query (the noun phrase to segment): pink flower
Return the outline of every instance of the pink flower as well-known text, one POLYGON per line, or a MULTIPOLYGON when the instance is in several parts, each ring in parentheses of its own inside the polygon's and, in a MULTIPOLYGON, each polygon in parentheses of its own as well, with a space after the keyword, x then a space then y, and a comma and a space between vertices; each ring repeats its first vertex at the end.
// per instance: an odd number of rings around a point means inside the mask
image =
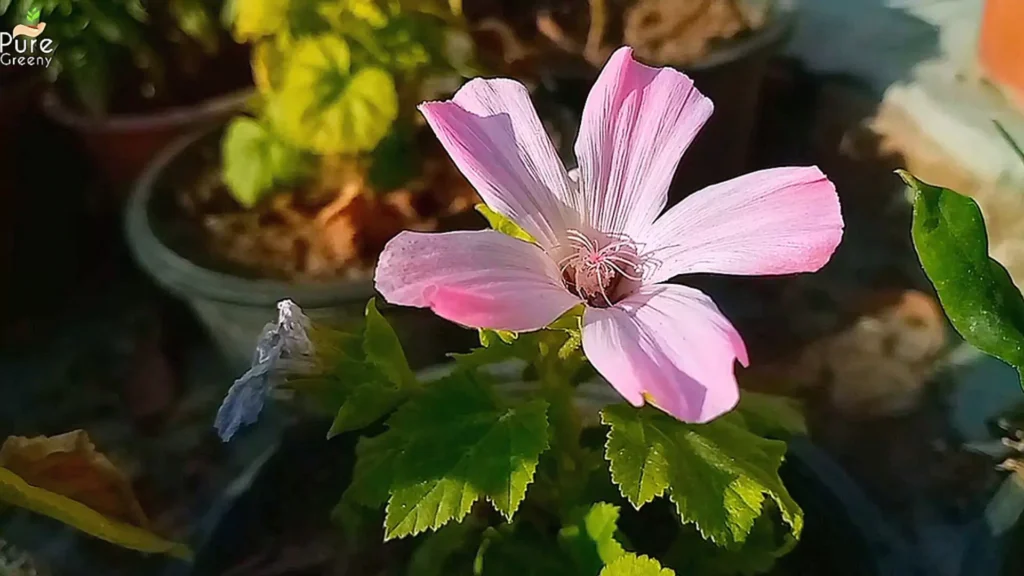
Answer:
POLYGON ((648 401, 682 421, 706 422, 734 408, 739 396, 733 363, 749 364, 743 339, 708 296, 694 288, 662 282, 684 273, 771 275, 816 271, 828 261, 842 237, 843 223, 834 186, 817 167, 789 167, 759 171, 698 191, 664 213, 668 188, 682 154, 711 114, 713 106, 683 73, 667 68, 657 69, 636 63, 629 48, 621 48, 610 58, 587 99, 575 148, 579 169, 567 171, 558 158, 522 85, 509 79, 472 79, 450 101, 423 103, 420 109, 451 157, 490 208, 514 221, 537 241, 532 244, 492 230, 430 234, 403 232, 386 245, 376 271, 376 287, 390 303, 429 308, 447 320, 474 327, 518 331, 539 330, 582 301, 586 306, 582 322, 583 350, 590 361, 629 403, 639 407, 648 401))

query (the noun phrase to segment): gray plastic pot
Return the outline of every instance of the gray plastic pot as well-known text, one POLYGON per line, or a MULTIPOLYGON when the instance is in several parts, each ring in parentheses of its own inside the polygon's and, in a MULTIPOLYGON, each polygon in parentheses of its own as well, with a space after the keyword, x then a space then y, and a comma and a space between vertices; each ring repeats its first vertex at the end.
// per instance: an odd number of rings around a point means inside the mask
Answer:
MULTIPOLYGON (((241 371, 249 365, 256 341, 263 326, 276 317, 276 302, 288 297, 298 303, 313 320, 340 327, 361 323, 367 302, 375 293, 371 279, 316 282, 294 282, 244 277, 200 265, 177 252, 167 240, 171 195, 177 183, 186 182, 201 167, 219 159, 219 138, 222 130, 205 131, 179 139, 156 156, 137 182, 128 203, 125 219, 127 242, 136 261, 160 285, 174 295, 183 299, 193 308, 233 369, 241 371)), ((416 366, 426 366, 443 360, 446 353, 467 350, 475 340, 475 334, 446 322, 424 310, 381 306, 382 312, 392 321, 405 347, 410 363, 416 366)))

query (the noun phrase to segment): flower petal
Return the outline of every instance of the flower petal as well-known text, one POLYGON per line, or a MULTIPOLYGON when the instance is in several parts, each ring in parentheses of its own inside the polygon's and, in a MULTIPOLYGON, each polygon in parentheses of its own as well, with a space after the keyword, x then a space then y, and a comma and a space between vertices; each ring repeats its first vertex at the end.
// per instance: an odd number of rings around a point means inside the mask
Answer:
POLYGON ((716 273, 740 275, 773 275, 816 271, 827 263, 842 238, 843 222, 835 187, 817 167, 787 167, 758 171, 704 189, 688 197, 667 211, 640 240, 644 254, 651 265, 645 282, 655 283, 685 273, 716 273))
POLYGON ((741 337, 708 296, 693 288, 675 285, 646 286, 609 309, 586 309, 583 321, 583 350, 592 364, 632 405, 641 406, 646 401, 685 422, 707 422, 732 409, 738 400, 739 393, 734 371, 735 359, 747 366, 747 353, 741 337))
POLYGON ((630 48, 621 48, 612 55, 587 98, 575 150, 579 164, 582 196, 579 210, 590 225, 604 232, 624 233, 633 236, 653 222, 666 206, 668 189, 682 155, 712 113, 713 103, 701 94, 687 76, 674 69, 649 67, 634 61, 630 48))
POLYGON ((532 235, 544 248, 556 244, 564 229, 563 216, 570 193, 570 185, 566 171, 532 105, 527 89, 516 81, 505 79, 474 79, 461 88, 452 101, 423 103, 419 108, 429 124, 456 164, 490 208, 510 218, 532 235))
POLYGON ((472 327, 518 331, 536 330, 545 327, 566 311, 579 303, 579 299, 568 292, 560 280, 557 266, 538 246, 497 232, 487 230, 431 234, 403 232, 389 242, 382 253, 375 274, 376 287, 388 302, 401 305, 430 308, 437 314, 451 321, 472 327))

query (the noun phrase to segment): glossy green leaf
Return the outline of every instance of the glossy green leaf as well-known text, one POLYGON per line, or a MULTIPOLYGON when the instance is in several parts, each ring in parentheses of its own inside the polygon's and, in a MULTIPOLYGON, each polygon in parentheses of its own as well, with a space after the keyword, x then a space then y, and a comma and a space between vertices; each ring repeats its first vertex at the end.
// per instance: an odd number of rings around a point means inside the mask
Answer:
POLYGON ((8 503, 52 518, 70 526, 84 533, 122 547, 146 553, 155 553, 166 554, 183 559, 191 559, 192 553, 186 546, 165 539, 150 531, 113 518, 109 518, 89 507, 66 496, 30 485, 13 472, 4 468, 0 468, 0 503, 8 503))
POLYGON ((622 556, 626 552, 615 537, 619 515, 619 508, 609 503, 599 502, 588 509, 574 522, 564 527, 559 533, 559 542, 572 558, 579 574, 598 574, 603 567, 622 556))
POLYGON ((536 243, 532 236, 510 219, 499 213, 493 210, 485 204, 482 203, 475 205, 475 210, 485 217, 492 229, 515 238, 529 242, 536 243))
POLYGON ((988 243, 985 225, 980 209, 973 199, 950 190, 924 183, 902 170, 900 175, 914 191, 912 236, 921 264, 937 291, 942 307, 955 328, 968 342, 982 351, 1012 365, 1020 371, 1024 370, 1024 299, 1004 267, 988 255, 988 243))
POLYGON ((422 394, 403 405, 389 420, 388 445, 401 445, 401 453, 396 462, 385 519, 385 537, 390 539, 417 534, 429 529, 437 529, 450 521, 463 519, 478 499, 485 498, 509 521, 524 497, 535 472, 539 456, 548 446, 547 404, 539 399, 512 407, 502 406, 491 390, 468 374, 457 373, 430 385, 422 394))
POLYGON ((224 181, 233 197, 244 207, 252 207, 277 186, 298 178, 303 173, 304 159, 301 152, 283 143, 255 119, 243 116, 234 118, 229 125, 222 140, 223 174, 224 181))
POLYGON ((321 154, 351 154, 371 151, 390 131, 398 113, 398 97, 393 78, 386 70, 373 67, 353 68, 349 47, 343 39, 327 35, 301 38, 294 43, 281 88, 271 104, 275 121, 280 124, 280 131, 294 144, 321 154))
POLYGON ((755 521, 761 515, 766 497, 775 501, 791 534, 788 543, 795 543, 803 527, 803 514, 780 480, 778 472, 786 451, 785 443, 756 436, 747 429, 741 417, 731 414, 702 425, 685 424, 650 406, 638 409, 624 404, 609 406, 602 411, 602 422, 610 426, 605 454, 610 463, 612 480, 633 506, 638 508, 667 492, 683 522, 694 525, 704 537, 721 546, 735 546, 745 541, 755 521))
POLYGON ((599 576, 674 576, 674 572, 667 568, 663 568, 657 560, 644 556, 639 556, 632 554, 626 554, 621 557, 607 566, 601 571, 599 576))

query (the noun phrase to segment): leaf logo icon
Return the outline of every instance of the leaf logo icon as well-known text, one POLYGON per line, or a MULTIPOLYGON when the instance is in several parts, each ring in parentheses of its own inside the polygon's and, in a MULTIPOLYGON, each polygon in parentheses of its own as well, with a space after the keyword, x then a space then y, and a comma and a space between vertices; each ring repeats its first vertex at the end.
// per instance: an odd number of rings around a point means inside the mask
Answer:
POLYGON ((41 7, 33 7, 27 11, 25 19, 28 24, 33 25, 39 22, 41 14, 41 7))

